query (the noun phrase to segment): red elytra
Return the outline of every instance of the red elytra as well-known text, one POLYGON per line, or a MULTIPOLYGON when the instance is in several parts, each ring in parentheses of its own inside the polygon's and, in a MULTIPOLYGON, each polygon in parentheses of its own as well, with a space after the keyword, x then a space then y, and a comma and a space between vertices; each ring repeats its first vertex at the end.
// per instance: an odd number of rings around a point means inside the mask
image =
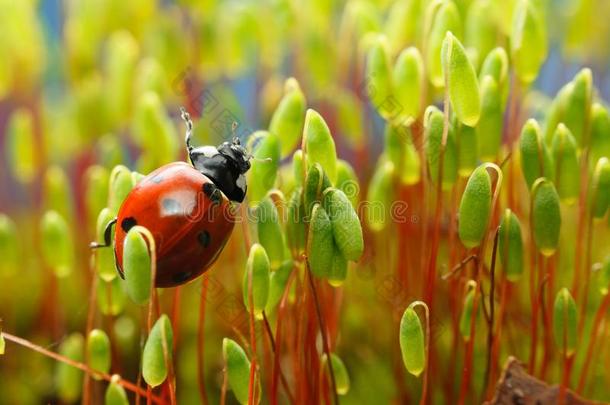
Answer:
POLYGON ((208 269, 215 262, 227 241, 234 226, 234 210, 232 204, 223 193, 218 190, 210 179, 190 165, 182 162, 174 162, 166 165, 145 176, 133 189, 122 204, 117 217, 115 236, 115 253, 117 268, 123 277, 123 244, 126 234, 133 226, 138 225, 145 227, 152 233, 156 246, 157 262, 156 287, 173 287, 195 279, 208 269))

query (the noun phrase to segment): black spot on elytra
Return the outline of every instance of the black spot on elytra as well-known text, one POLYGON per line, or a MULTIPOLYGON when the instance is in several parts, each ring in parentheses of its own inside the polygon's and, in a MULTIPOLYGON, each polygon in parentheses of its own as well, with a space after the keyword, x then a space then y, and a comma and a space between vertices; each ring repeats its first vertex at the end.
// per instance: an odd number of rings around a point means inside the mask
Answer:
POLYGON ((175 214, 180 212, 181 208, 181 206, 179 202, 173 199, 169 198, 166 198, 162 200, 162 202, 163 210, 167 213, 175 214))
POLYGON ((205 195, 209 198, 216 204, 220 203, 220 199, 221 199, 220 193, 217 187, 212 183, 207 182, 203 184, 202 189, 205 195))
POLYGON ((199 233, 197 237, 199 242, 204 248, 208 247, 211 241, 211 236, 208 231, 203 231, 199 233))
POLYGON ((176 283, 181 283, 185 281, 191 276, 191 272, 179 272, 172 275, 172 280, 176 283))
POLYGON ((128 218, 124 218, 121 223, 121 227, 123 230, 123 231, 127 233, 131 228, 137 225, 137 222, 135 218, 131 217, 126 217, 128 218))

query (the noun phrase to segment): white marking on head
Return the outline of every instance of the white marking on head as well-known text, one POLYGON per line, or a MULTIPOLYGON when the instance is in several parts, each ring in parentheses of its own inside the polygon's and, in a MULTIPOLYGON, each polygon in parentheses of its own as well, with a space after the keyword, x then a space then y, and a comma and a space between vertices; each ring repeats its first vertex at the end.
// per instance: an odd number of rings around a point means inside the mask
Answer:
POLYGON ((236 182, 237 187, 244 192, 245 192, 246 188, 246 176, 245 178, 244 174, 240 174, 237 179, 236 182))

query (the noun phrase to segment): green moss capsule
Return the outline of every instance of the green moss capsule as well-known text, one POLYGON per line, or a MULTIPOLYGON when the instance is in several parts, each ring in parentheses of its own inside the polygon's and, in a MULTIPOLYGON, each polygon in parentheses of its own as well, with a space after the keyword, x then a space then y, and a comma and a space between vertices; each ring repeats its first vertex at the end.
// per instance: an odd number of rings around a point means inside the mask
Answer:
POLYGON ((148 302, 151 292, 151 259, 147 243, 143 236, 138 229, 134 227, 125 236, 123 252, 123 268, 127 293, 133 302, 142 305, 148 302))
POLYGON ((593 103, 591 111, 591 145, 590 152, 593 163, 603 156, 610 157, 610 116, 607 109, 602 105, 598 103, 593 103))
POLYGON ((311 271, 315 276, 327 278, 331 269, 335 251, 332 225, 326 212, 320 204, 316 203, 312 210, 311 220, 309 226, 309 232, 307 240, 307 255, 311 271))
POLYGON ((115 277, 111 281, 107 282, 102 279, 98 280, 97 295, 97 304, 102 314, 110 316, 115 316, 121 313, 124 309, 127 298, 127 294, 124 290, 124 282, 119 277, 115 277))
POLYGON ((362 255, 364 248, 363 236, 360 221, 357 214, 347 196, 340 190, 333 188, 329 188, 324 191, 323 205, 329 216, 332 226, 333 237, 339 251, 347 260, 358 261, 362 255))
POLYGON ((519 280, 523 272, 523 242, 521 229, 521 225, 517 217, 510 209, 506 209, 501 221, 499 236, 498 235, 499 243, 498 248, 503 270, 505 275, 508 280, 514 282, 519 280))
POLYGON ((577 340, 577 311, 575 302, 567 288, 562 288, 557 294, 554 305, 553 320, 553 330, 556 344, 561 353, 567 357, 572 356, 576 350, 577 340))
POLYGON ((503 119, 504 111, 501 92, 494 78, 490 76, 486 76, 482 79, 481 86, 481 116, 477 128, 477 136, 479 156, 483 161, 495 161, 500 151, 503 127, 503 119))
MULTIPOLYGON (((112 280, 117 276, 117 272, 115 262, 114 253, 112 248, 105 249, 97 249, 93 252, 96 256, 95 263, 97 273, 104 281, 108 282, 112 280)), ((108 208, 105 208, 100 211, 97 221, 96 232, 96 241, 99 243, 103 243, 106 226, 114 217, 108 208)))
POLYGON ((403 314, 400 324, 399 341, 404 365, 408 372, 417 377, 424 371, 426 364, 424 335, 423 328, 419 317, 413 307, 409 306, 403 314))
POLYGON ((517 76, 523 83, 528 84, 532 82, 537 76, 540 67, 546 58, 548 49, 545 24, 542 18, 540 11, 537 6, 533 1, 528 0, 518 2, 515 9, 510 38, 511 56, 517 76))
POLYGON ((596 218, 601 218, 604 216, 610 205, 610 161, 605 157, 601 157, 598 161, 595 167, 592 184, 592 215, 596 218))
POLYGON ((88 353, 87 363, 91 369, 104 373, 108 373, 111 362, 110 341, 107 335, 103 330, 93 328, 87 337, 87 355, 88 353))
POLYGON ((541 253, 546 256, 550 256, 554 254, 558 244, 561 225, 561 217, 559 201, 559 197, 552 182, 544 178, 539 178, 534 184, 531 191, 532 205, 531 219, 532 223, 532 230, 536 246, 541 253))
POLYGON ((471 248, 479 246, 485 235, 490 218, 492 197, 492 186, 490 176, 485 165, 481 165, 473 172, 468 181, 461 199, 459 210, 459 225, 458 230, 460 239, 467 248, 471 248))
POLYGON ((8 123, 6 140, 7 144, 5 158, 14 177, 19 181, 23 183, 28 183, 32 181, 36 174, 37 167, 35 155, 36 147, 33 119, 31 113, 24 109, 17 109, 11 116, 8 123))
POLYGON ((279 303, 283 295, 289 278, 294 268, 294 262, 291 260, 287 260, 277 269, 270 273, 269 282, 269 290, 266 308, 264 309, 268 312, 271 312, 279 303))
POLYGON ((104 405, 129 405, 128 397, 123 387, 118 383, 119 377, 118 375, 113 375, 112 380, 108 386, 107 386, 104 398, 104 405))
POLYGON ((251 162, 251 168, 248 173, 248 193, 250 204, 255 207, 265 196, 269 190, 273 188, 277 175, 279 164, 281 151, 279 135, 265 131, 257 131, 252 135, 252 139, 256 141, 252 154, 256 159, 251 162))
POLYGON ((329 129, 326 123, 320 114, 310 108, 306 114, 303 134, 306 147, 306 159, 308 166, 318 162, 332 183, 336 182, 336 167, 337 161, 335 145, 329 129))
POLYGON ((124 166, 121 165, 114 167, 110 175, 109 184, 108 203, 108 207, 113 215, 116 216, 121 205, 134 186, 130 170, 124 166))
POLYGON ((489 53, 496 43, 497 31, 497 25, 494 19, 489 17, 495 13, 493 2, 484 0, 476 0, 471 3, 466 14, 464 43, 466 47, 474 49, 479 58, 481 58, 489 53))
POLYGON ((246 308, 250 311, 250 302, 252 299, 253 305, 253 310, 256 317, 262 319, 262 313, 267 304, 269 292, 270 276, 270 262, 264 247, 256 243, 251 247, 246 265, 246 270, 244 274, 242 286, 244 303, 246 308), (252 285, 252 297, 250 297, 250 277, 252 285))
POLYGON ((466 295, 464 299, 462 311, 460 318, 459 325, 460 332, 464 340, 467 342, 471 339, 471 327, 474 309, 474 301, 476 288, 476 283, 473 282, 474 286, 470 288, 466 295))
POLYGON ((168 373, 168 362, 172 362, 173 338, 173 334, 171 322, 166 314, 162 314, 153 326, 144 346, 142 357, 142 375, 147 384, 152 387, 156 387, 165 381, 168 373), (167 363, 166 361, 164 353, 167 353, 167 363))
POLYGON ((285 157, 294 150, 298 143, 302 133, 306 103, 305 97, 299 86, 298 82, 293 78, 286 79, 284 94, 271 119, 269 127, 269 131, 275 134, 279 137, 281 146, 281 156, 285 157))
POLYGON ((74 265, 74 247, 70 230, 64 218, 54 211, 48 211, 43 216, 41 224, 42 242, 42 246, 43 256, 47 265, 54 271, 57 277, 66 277, 72 272, 74 265))
POLYGON ((58 166, 53 165, 48 168, 44 175, 44 182, 43 184, 45 205, 47 209, 56 211, 64 218, 68 220, 73 217, 72 196, 69 180, 64 171, 58 166))
POLYGON ((400 53, 393 70, 393 81, 396 100, 400 107, 399 117, 402 123, 409 123, 415 120, 420 114, 422 110, 422 94, 424 82, 424 70, 422 57, 418 49, 414 47, 409 47, 400 53))
POLYGON ((428 71, 428 76, 430 81, 433 86, 440 88, 445 86, 445 79, 443 73, 442 58, 440 57, 447 31, 452 32, 457 36, 461 37, 462 26, 461 25, 461 20, 458 9, 453 1, 443 1, 433 15, 432 19, 431 26, 427 40, 426 55, 426 64, 428 71))
MULTIPOLYGON (((58 362, 56 368, 56 374, 55 372, 57 392, 59 398, 67 403, 75 402, 81 395, 83 372, 79 369, 67 364, 58 362)), ((61 344, 59 348, 59 354, 75 361, 82 362, 84 350, 84 340, 82 335, 78 333, 73 333, 66 338, 61 344)))
POLYGON ((277 208, 269 196, 266 196, 260 203, 256 210, 257 220, 257 224, 258 238, 260 243, 264 248, 269 258, 272 267, 276 268, 284 261, 285 247, 284 237, 277 208))
POLYGON ((478 149, 477 140, 478 136, 476 128, 464 125, 454 120, 453 131, 457 140, 458 144, 457 148, 458 152, 458 174, 465 177, 470 175, 476 166, 477 162, 478 149))
POLYGON ((360 188, 358 178, 352 166, 347 162, 343 160, 338 160, 337 165, 337 179, 336 184, 337 188, 344 192, 352 204, 355 209, 358 204, 360 188))
POLYGON ((486 76, 491 76, 500 88, 506 83, 508 72, 508 56, 504 48, 500 47, 496 47, 487 54, 482 64, 479 75, 479 79, 481 83, 486 76))
POLYGON ((139 50, 138 42, 128 30, 118 30, 111 35, 106 43, 105 58, 104 57, 106 80, 105 84, 107 97, 106 103, 109 116, 112 121, 117 124, 121 124, 128 118, 130 113, 133 109, 133 84, 137 76, 135 76, 139 50))
POLYGON ((239 344, 233 340, 228 338, 224 338, 222 348, 229 385, 239 403, 244 404, 248 404, 249 389, 250 371, 251 365, 245 352, 239 344))
POLYGON ((100 212, 107 206, 108 202, 109 178, 109 174, 107 169, 101 166, 93 165, 86 169, 83 183, 85 187, 85 203, 87 219, 88 224, 95 224, 100 212))
POLYGON ((551 149, 553 159, 555 166, 555 182, 560 199, 567 204, 573 204, 577 200, 580 190, 580 173, 576 142, 569 129, 564 124, 559 124, 554 135, 551 149))
POLYGON ((330 270, 328 276, 328 282, 331 286, 336 287, 340 287, 343 283, 347 276, 348 266, 348 262, 347 260, 339 249, 335 243, 333 258, 330 270))
POLYGON ((584 68, 575 76, 571 83, 573 84, 566 100, 562 118, 562 120, 572 133, 578 145, 585 146, 584 143, 590 141, 586 138, 585 129, 586 123, 589 119, 591 113, 592 91, 593 86, 592 81, 592 74, 590 69, 584 68))
POLYGON ((296 186, 302 186, 304 178, 305 173, 306 173, 303 167, 303 153, 301 149, 299 149, 294 152, 292 159, 292 165, 295 182, 296 186))
POLYGON ((458 119, 464 124, 470 126, 474 126, 478 123, 481 112, 481 106, 479 86, 477 77, 473 66, 469 59, 463 46, 457 38, 449 31, 443 40, 441 58, 444 77, 447 83, 450 100, 453 108, 458 119))
MULTIPOLYGON (((338 395, 345 395, 349 392, 350 386, 350 380, 349 375, 345 366, 341 358, 334 353, 331 353, 330 356, 332 368, 334 374, 336 386, 336 391, 338 395)), ((329 370, 328 363, 328 359, 325 353, 322 356, 322 365, 325 370, 329 370)))
MULTIPOLYGON (((434 106, 429 106, 426 111, 424 120, 425 126, 425 133, 424 131, 425 143, 424 147, 428 166, 428 170, 431 178, 434 183, 438 182, 440 155, 441 157, 441 147, 443 132, 444 120, 443 113, 434 106)), ((458 154, 455 140, 454 131, 448 130, 445 148, 442 181, 444 190, 450 188, 456 181, 458 174, 458 154)))
POLYGON ((288 203, 286 223, 286 239, 289 247, 292 253, 293 257, 298 257, 304 251, 305 245, 305 239, 304 206, 302 200, 302 188, 298 187, 293 192, 288 203))
POLYGON ((307 174, 305 187, 303 196, 307 217, 311 213, 314 203, 321 201, 322 194, 325 189, 332 186, 321 165, 314 163, 309 169, 307 174))
POLYGON ((399 50, 404 48, 407 44, 411 44, 416 42, 420 35, 420 31, 422 27, 421 20, 421 15, 424 7, 421 0, 397 0, 392 3, 385 26, 385 32, 389 42, 390 48, 394 54, 399 50))
POLYGON ((390 162, 384 162, 379 164, 371 179, 368 190, 367 196, 366 217, 369 228, 376 232, 384 230, 387 225, 391 220, 390 208, 394 198, 393 178, 395 174, 394 165, 390 162))
POLYGON ((4 214, 0 213, 0 256, 3 260, 0 260, 0 274, 5 275, 11 275, 15 273, 18 267, 20 255, 19 252, 19 246, 16 226, 11 218, 4 214))
POLYGON ((521 133, 519 149, 520 147, 521 166, 524 177, 530 190, 536 180, 541 177, 554 178, 554 169, 551 156, 546 144, 543 142, 540 128, 537 122, 533 119, 529 119, 525 124, 521 133))
POLYGON ((389 103, 394 96, 394 92, 392 80, 391 66, 386 38, 380 35, 372 44, 368 51, 366 62, 366 72, 367 84, 366 88, 368 97, 371 103, 381 116, 387 119, 391 119, 395 113, 392 108, 392 103, 389 103))

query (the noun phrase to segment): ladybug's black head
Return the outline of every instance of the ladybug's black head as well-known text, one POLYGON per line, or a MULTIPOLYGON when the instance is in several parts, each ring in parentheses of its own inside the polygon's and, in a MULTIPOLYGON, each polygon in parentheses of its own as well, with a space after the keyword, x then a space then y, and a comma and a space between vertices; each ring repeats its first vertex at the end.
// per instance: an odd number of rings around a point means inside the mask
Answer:
POLYGON ((191 146, 190 141, 192 130, 192 122, 188 113, 181 108, 182 116, 186 123, 187 129, 185 140, 189 157, 195 169, 199 171, 211 180, 231 201, 242 202, 246 196, 247 187, 245 174, 250 168, 250 163, 251 155, 242 147, 238 138, 234 138, 232 142, 224 142, 217 147, 211 146, 202 146, 195 148, 191 146))

